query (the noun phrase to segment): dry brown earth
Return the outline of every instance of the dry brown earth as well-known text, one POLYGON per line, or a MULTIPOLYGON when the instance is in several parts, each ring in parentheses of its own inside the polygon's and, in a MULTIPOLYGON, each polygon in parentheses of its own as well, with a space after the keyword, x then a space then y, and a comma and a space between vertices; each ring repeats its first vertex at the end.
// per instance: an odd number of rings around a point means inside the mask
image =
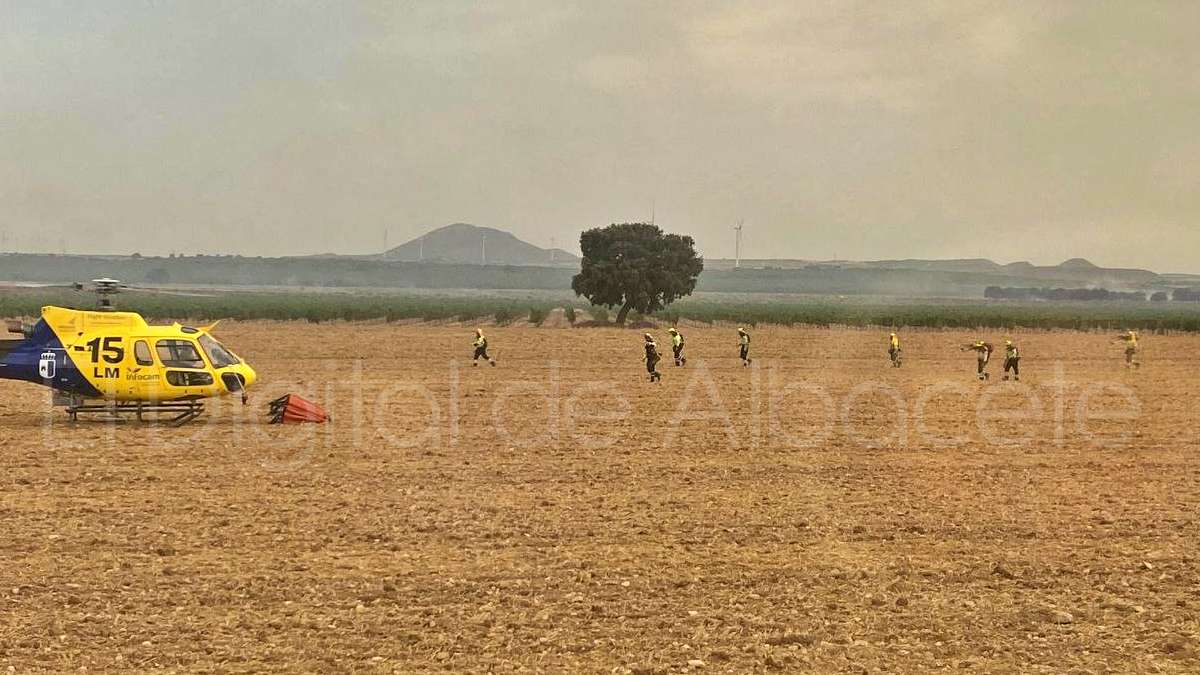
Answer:
POLYGON ((499 368, 470 368, 470 327, 243 323, 223 326, 218 336, 258 367, 262 380, 250 409, 226 400, 203 421, 183 429, 94 423, 67 425, 36 386, 0 382, 0 667, 15 672, 50 670, 302 671, 818 672, 1196 672, 1200 667, 1198 372, 1200 336, 1148 336, 1140 372, 1126 372, 1110 335, 1057 332, 1022 333, 1024 382, 1012 383, 973 381, 973 357, 956 349, 973 335, 928 330, 905 335, 906 365, 888 368, 881 333, 861 330, 763 329, 754 331, 755 368, 741 369, 731 329, 688 327, 688 367, 665 365, 662 384, 646 383, 637 331, 490 327, 499 368), (331 407, 336 421, 324 427, 270 427, 260 420, 267 399, 285 391, 306 392, 331 407))

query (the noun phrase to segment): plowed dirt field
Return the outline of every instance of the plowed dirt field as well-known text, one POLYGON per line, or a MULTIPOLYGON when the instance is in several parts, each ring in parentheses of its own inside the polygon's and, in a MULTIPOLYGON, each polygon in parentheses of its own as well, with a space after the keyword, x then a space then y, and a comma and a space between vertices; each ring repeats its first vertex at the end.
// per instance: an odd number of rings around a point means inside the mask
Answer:
MULTIPOLYGON (((752 368, 740 366, 733 327, 684 327, 689 362, 672 366, 665 331, 655 331, 666 354, 661 384, 646 381, 640 330, 491 327, 488 333, 498 367, 470 367, 472 326, 245 323, 223 325, 216 335, 259 370, 251 406, 224 399, 202 420, 183 428, 66 421, 37 386, 0 381, 0 667, 12 672, 100 670, 252 671, 843 672, 1197 672, 1200 668, 1200 461, 1197 457, 1200 336, 1144 336, 1141 370, 1125 371, 1121 347, 1106 333, 1032 332, 1014 334, 1023 352, 1021 383, 1001 381, 998 353, 986 384, 974 380, 975 356, 958 350, 974 334, 934 331, 904 333, 904 367, 889 367, 884 333, 864 330, 754 329, 752 368), (265 403, 285 391, 306 394, 330 407, 335 421, 321 427, 266 426, 265 403)), ((982 336, 1001 347, 1004 334, 982 336)))

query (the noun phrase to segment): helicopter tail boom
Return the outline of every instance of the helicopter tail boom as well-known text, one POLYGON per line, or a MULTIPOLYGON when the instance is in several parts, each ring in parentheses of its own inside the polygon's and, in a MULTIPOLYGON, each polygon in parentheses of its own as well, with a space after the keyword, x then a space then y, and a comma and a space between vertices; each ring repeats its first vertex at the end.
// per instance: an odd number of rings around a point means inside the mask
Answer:
POLYGON ((79 370, 67 353, 59 337, 44 319, 24 332, 27 336, 23 339, 0 341, 0 378, 30 382, 48 386, 55 390, 89 398, 100 397, 101 393, 79 370))

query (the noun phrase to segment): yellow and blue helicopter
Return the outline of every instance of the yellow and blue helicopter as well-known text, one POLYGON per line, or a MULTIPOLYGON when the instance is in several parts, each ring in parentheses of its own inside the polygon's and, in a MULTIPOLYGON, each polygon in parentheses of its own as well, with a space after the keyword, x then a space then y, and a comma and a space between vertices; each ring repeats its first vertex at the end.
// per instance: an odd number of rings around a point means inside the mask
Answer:
MULTIPOLYGON (((203 414, 205 399, 239 393, 246 404, 248 388, 257 381, 255 370, 210 335, 216 324, 198 328, 176 323, 168 326, 150 325, 137 313, 116 311, 111 297, 131 288, 113 279, 96 279, 91 284, 99 302, 96 310, 90 311, 51 306, 43 307, 40 320, 32 325, 9 321, 8 330, 23 337, 0 340, 0 378, 30 382, 46 386, 55 391, 54 405, 64 407, 72 421, 85 414, 102 414, 111 417, 132 414, 142 421, 147 414, 166 417, 169 423, 183 424, 203 414)), ((159 290, 154 292, 188 295, 195 294, 159 290)), ((84 290, 83 284, 73 284, 74 290, 84 290)))

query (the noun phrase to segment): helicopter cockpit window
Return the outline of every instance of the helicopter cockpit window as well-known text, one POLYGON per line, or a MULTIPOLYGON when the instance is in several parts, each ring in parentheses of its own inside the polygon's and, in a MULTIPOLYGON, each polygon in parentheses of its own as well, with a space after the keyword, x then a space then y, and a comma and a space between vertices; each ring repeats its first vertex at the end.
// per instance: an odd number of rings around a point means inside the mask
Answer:
POLYGON ((146 341, 142 340, 135 341, 134 351, 136 363, 141 366, 149 366, 153 365, 153 358, 149 347, 146 341))
POLYGON ((223 368, 229 366, 236 365, 241 362, 217 341, 207 334, 202 334, 199 338, 200 345, 207 354, 214 368, 223 368))
POLYGON ((183 340, 160 340, 155 344, 159 359, 166 368, 204 368, 205 364, 193 343, 183 340))

